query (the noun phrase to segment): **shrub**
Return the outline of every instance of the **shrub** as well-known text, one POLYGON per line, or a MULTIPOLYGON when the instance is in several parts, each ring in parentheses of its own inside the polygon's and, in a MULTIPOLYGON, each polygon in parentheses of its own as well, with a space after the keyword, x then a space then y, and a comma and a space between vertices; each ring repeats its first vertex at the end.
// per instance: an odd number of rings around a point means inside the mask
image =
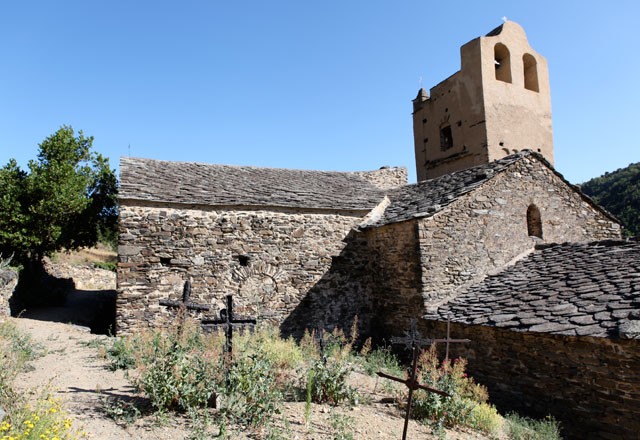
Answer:
POLYGON ((357 391, 352 387, 347 384, 347 380, 353 369, 351 365, 343 359, 339 359, 332 357, 325 361, 321 360, 315 360, 312 364, 308 376, 308 380, 312 383, 307 385, 310 390, 311 398, 313 402, 320 403, 328 402, 336 405, 346 401, 350 403, 357 403, 357 391))
POLYGON ((123 337, 119 337, 114 340, 111 346, 106 351, 107 358, 110 362, 109 368, 111 371, 115 371, 119 369, 127 370, 135 367, 135 358, 133 344, 131 340, 123 337))
POLYGON ((389 374, 396 375, 400 375, 404 374, 404 369, 400 364, 397 357, 392 353, 390 347, 384 347, 380 348, 377 348, 369 352, 361 357, 361 363, 366 374, 373 376, 379 371, 383 371, 389 374))
POLYGON ((265 354, 259 350, 253 353, 238 356, 229 367, 223 392, 223 399, 220 410, 231 420, 237 423, 253 426, 264 426, 271 416, 279 411, 278 405, 282 396, 277 386, 273 364, 265 354))
POLYGON ((80 435, 73 427, 73 422, 63 410, 59 401, 48 395, 43 395, 36 403, 34 407, 24 406, 19 410, 11 413, 0 424, 0 438, 5 439, 23 439, 27 440, 56 439, 77 439, 80 435))
POLYGON ((102 262, 98 261, 100 262, 94 262, 93 265, 96 268, 102 269, 110 271, 115 272, 117 268, 117 264, 114 262, 102 262))
POLYGON ((429 422, 436 430, 440 430, 444 427, 454 427, 459 425, 472 426, 474 408, 480 403, 484 403, 488 399, 488 394, 485 388, 477 384, 465 373, 466 363, 465 359, 457 359, 452 362, 447 359, 440 363, 438 359, 436 349, 434 345, 428 350, 423 351, 418 360, 421 384, 449 393, 449 397, 439 395, 421 390, 416 390, 414 402, 414 417, 429 422))
POLYGON ((189 325, 182 331, 174 331, 166 333, 156 332, 146 336, 140 340, 139 358, 136 362, 137 372, 134 378, 135 385, 150 398, 152 404, 157 410, 162 411, 174 409, 184 411, 194 408, 206 406, 215 395, 216 390, 220 388, 223 381, 221 364, 222 360, 221 347, 217 344, 207 344, 208 339, 204 337, 197 326, 189 325))
POLYGON ((280 338, 276 327, 261 327, 254 333, 246 332, 234 340, 238 343, 236 353, 252 353, 259 352, 261 357, 263 357, 271 363, 271 374, 274 376, 276 388, 285 396, 291 397, 297 393, 296 384, 305 359, 303 352, 293 338, 285 339, 280 338))
POLYGON ((515 440, 559 440, 562 438, 560 434, 560 428, 559 424, 553 417, 549 416, 542 420, 536 420, 526 417, 519 416, 518 414, 510 413, 505 416, 506 422, 506 432, 510 439, 515 440))
POLYGON ((486 403, 480 403, 473 407, 471 412, 470 427, 491 436, 497 435, 503 424, 503 420, 494 406, 486 403))

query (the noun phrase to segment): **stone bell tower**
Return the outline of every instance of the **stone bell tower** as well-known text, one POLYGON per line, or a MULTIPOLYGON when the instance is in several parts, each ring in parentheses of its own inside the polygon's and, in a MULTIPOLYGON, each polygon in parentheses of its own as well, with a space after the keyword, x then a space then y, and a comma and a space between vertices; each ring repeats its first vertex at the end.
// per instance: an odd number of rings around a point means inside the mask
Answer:
POLYGON ((474 39, 461 47, 461 70, 432 88, 429 94, 422 88, 413 102, 413 122, 416 164, 418 181, 432 178, 492 161, 525 149, 540 153, 553 165, 553 151, 551 105, 547 61, 530 47, 523 28, 514 22, 508 21, 485 36, 474 39))

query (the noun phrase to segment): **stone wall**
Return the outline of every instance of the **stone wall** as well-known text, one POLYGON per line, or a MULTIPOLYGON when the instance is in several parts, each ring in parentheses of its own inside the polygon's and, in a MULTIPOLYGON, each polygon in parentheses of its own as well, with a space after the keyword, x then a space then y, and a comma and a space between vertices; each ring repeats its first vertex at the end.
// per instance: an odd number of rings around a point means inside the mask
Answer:
POLYGON ((417 223, 409 221, 392 224, 373 229, 367 230, 367 253, 373 264, 370 288, 372 292, 372 303, 375 311, 376 325, 372 326, 372 337, 380 342, 384 341, 389 342, 391 327, 408 328, 410 318, 423 315, 424 303, 421 295, 420 280, 420 262, 417 237, 417 223))
MULTIPOLYGON (((560 421, 566 438, 581 439, 637 439, 640 429, 640 340, 625 340, 604 338, 563 336, 540 333, 519 333, 493 327, 479 326, 468 326, 451 323, 451 338, 468 338, 473 342, 466 344, 452 344, 450 349, 453 357, 463 357, 469 360, 468 371, 480 383, 488 387, 491 401, 503 410, 511 410, 537 417, 553 416, 560 421)), ((426 337, 444 337, 446 333, 446 322, 422 321, 421 334, 426 337)))
POLYGON ((5 267, 0 269, 0 319, 3 317, 11 316, 9 301, 13 294, 18 281, 18 274, 15 270, 5 267))
MULTIPOLYGON (((316 284, 328 283, 334 287, 328 298, 352 301, 354 297, 347 298, 336 289, 337 281, 330 282, 331 267, 339 263, 341 254, 348 251, 344 239, 365 214, 273 212, 236 209, 214 210, 203 207, 192 209, 147 206, 141 207, 122 203, 120 214, 120 233, 118 275, 117 332, 129 332, 136 328, 161 325, 171 318, 171 312, 158 304, 161 299, 177 299, 181 297, 184 282, 190 278, 192 282, 192 301, 213 306, 214 312, 222 308, 225 295, 233 293, 237 314, 255 317, 262 321, 281 323, 299 307, 301 302, 316 284)), ((344 309, 346 313, 355 314, 361 306, 333 301, 332 307, 344 309)), ((315 315, 319 320, 332 318, 331 307, 320 311, 315 315)), ((327 306, 327 301, 321 301, 322 306, 327 306)))
POLYGON ((532 250, 536 242, 543 241, 553 243, 591 241, 612 238, 620 238, 620 227, 576 192, 550 169, 529 157, 525 157, 471 193, 461 197, 444 210, 430 217, 418 221, 423 294, 427 301, 434 304, 450 296, 461 286, 478 281, 493 271, 503 267, 515 258, 532 250), (527 223, 527 210, 530 205, 536 205, 541 214, 543 239, 529 237, 527 223))
POLYGON ((388 189, 408 184, 408 173, 406 167, 392 167, 384 166, 377 170, 362 172, 354 172, 354 173, 381 189, 388 189))

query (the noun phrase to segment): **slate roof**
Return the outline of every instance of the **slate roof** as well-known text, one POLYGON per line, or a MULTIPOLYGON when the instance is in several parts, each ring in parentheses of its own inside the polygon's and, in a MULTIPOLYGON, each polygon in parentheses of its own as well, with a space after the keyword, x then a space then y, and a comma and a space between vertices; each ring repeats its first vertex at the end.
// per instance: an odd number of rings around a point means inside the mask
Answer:
POLYGON ((165 161, 123 157, 120 161, 120 183, 119 196, 121 200, 130 200, 197 205, 277 207, 316 209, 368 211, 378 205, 384 199, 384 192, 354 173, 297 170, 165 161))
POLYGON ((524 151, 493 162, 449 174, 436 178, 405 186, 389 191, 388 196, 390 203, 381 217, 362 228, 374 227, 409 220, 415 218, 429 217, 440 211, 460 197, 472 191, 506 169, 511 165, 527 156, 531 155, 548 164, 544 158, 536 153, 524 151))
POLYGON ((500 327, 518 332, 536 332, 580 336, 637 338, 640 327, 640 242, 604 241, 600 242, 545 245, 510 267, 469 288, 457 297, 424 318, 442 320, 450 318, 452 322, 500 327))

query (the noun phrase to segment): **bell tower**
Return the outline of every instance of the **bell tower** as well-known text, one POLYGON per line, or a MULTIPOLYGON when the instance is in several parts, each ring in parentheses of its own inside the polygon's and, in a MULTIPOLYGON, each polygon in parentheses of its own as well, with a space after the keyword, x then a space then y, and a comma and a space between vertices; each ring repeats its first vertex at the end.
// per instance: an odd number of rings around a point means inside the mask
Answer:
POLYGON ((533 50, 528 43, 524 30, 515 22, 508 21, 483 37, 476 38, 461 47, 461 70, 430 89, 429 93, 421 88, 413 102, 413 123, 415 152, 418 181, 434 178, 445 174, 490 162, 525 149, 540 153, 553 165, 553 148, 551 106, 548 71, 546 59, 533 50))

